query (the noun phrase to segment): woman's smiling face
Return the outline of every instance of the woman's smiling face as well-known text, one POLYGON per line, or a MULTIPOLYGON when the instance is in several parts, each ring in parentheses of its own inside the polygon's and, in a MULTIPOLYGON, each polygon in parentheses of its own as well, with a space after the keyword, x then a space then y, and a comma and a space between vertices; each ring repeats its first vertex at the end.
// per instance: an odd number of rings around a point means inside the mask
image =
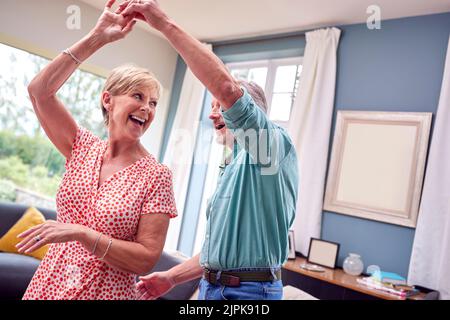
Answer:
POLYGON ((149 127, 153 120, 156 112, 156 108, 159 97, 157 88, 150 87, 132 88, 128 93, 120 95, 112 96, 108 92, 104 92, 104 106, 108 111, 109 123, 108 128, 110 133, 117 137, 120 136, 133 140, 139 139, 149 127))

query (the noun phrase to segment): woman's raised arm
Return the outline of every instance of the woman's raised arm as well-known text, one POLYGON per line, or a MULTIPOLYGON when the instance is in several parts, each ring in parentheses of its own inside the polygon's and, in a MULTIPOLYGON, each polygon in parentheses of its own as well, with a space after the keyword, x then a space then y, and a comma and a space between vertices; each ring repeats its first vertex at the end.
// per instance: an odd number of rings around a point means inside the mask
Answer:
POLYGON ((77 130, 77 124, 63 104, 56 96, 57 92, 77 68, 80 62, 85 60, 102 47, 109 43, 123 38, 131 31, 135 22, 132 16, 125 18, 119 14, 109 11, 116 0, 109 0, 106 6, 96 25, 87 35, 64 52, 60 54, 42 70, 35 77, 28 86, 28 90, 32 104, 39 121, 52 142, 61 153, 69 160, 73 143, 75 139, 77 130))

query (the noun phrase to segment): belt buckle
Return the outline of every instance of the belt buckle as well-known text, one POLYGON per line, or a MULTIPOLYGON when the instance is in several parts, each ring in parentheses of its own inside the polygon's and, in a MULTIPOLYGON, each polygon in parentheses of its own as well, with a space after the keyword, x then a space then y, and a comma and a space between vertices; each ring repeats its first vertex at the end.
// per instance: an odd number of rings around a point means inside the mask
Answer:
POLYGON ((205 269, 205 278, 207 281, 208 282, 212 284, 215 284, 216 280, 215 277, 215 273, 214 273, 210 270, 209 269, 205 269))

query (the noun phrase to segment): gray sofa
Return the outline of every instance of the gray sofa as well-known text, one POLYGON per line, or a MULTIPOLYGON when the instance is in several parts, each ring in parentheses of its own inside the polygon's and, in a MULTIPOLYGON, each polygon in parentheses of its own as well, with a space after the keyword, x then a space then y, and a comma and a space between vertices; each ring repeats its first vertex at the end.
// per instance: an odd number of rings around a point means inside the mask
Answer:
MULTIPOLYGON (((12 253, 0 252, 0 300, 12 300, 21 299, 26 289, 40 262, 40 260, 28 256, 12 253)), ((13 203, 4 203, 0 202, 0 238, 19 220, 28 207, 26 206, 13 203)), ((198 285, 198 280, 194 280, 178 286, 166 295, 160 298, 164 300, 187 300, 193 295, 198 285)), ((161 271, 166 270, 180 263, 183 259, 180 257, 163 252, 158 262, 155 266, 152 271, 161 271)), ((44 215, 46 219, 56 219, 56 212, 52 210, 38 208, 44 215)))
MULTIPOLYGON (((41 261, 32 257, 19 254, 0 252, 0 299, 21 299, 26 289, 40 262, 41 261)), ((13 203, 6 203, 0 202, 0 238, 20 219, 28 207, 26 206, 13 203)), ((56 219, 56 212, 52 210, 37 208, 42 212, 46 219, 56 219)))

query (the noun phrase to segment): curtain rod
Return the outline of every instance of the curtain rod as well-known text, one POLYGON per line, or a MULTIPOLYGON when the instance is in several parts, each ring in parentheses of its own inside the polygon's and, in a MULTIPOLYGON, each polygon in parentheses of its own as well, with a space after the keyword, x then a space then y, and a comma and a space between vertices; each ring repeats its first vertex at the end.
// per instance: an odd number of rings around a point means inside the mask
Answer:
POLYGON ((243 38, 231 40, 227 40, 219 41, 213 42, 215 41, 207 42, 214 46, 230 45, 244 43, 258 42, 262 41, 275 40, 279 40, 289 38, 304 37, 307 31, 304 31, 300 32, 293 32, 282 34, 276 34, 264 36, 254 37, 243 38))

